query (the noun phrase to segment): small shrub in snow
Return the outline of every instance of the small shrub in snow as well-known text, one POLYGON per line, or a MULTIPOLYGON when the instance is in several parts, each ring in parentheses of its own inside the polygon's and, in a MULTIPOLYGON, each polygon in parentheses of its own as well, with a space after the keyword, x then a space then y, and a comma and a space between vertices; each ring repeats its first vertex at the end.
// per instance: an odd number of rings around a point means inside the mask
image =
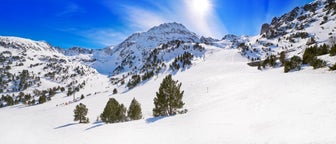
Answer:
POLYGON ((332 71, 336 70, 336 63, 328 68, 331 70, 332 71))
POLYGON ((64 89, 66 88, 62 87, 60 88, 61 92, 64 92, 66 90, 64 89))
POLYGON ((291 70, 295 70, 293 69, 297 70, 300 70, 301 68, 302 61, 300 57, 298 56, 294 56, 289 60, 291 61, 286 61, 284 65, 284 72, 286 73, 290 71, 291 70))
POLYGON ((326 62, 322 60, 315 57, 310 63, 311 67, 312 65, 314 69, 316 69, 321 68, 326 66, 326 62))
POLYGON ((142 76, 142 81, 148 80, 149 79, 154 76, 154 72, 152 71, 148 72, 147 72, 143 75, 142 76))
POLYGON ((311 45, 316 43, 316 40, 312 37, 309 39, 308 40, 306 44, 307 45, 311 45))
POLYGON ((140 75, 133 75, 127 84, 127 87, 130 89, 134 88, 135 86, 141 82, 141 78, 140 75))
POLYGON ((116 88, 113 89, 113 94, 117 94, 118 92, 116 88))
POLYGON ((335 56, 336 54, 336 44, 332 46, 329 52, 330 56, 335 56))
POLYGON ((47 98, 44 93, 43 95, 39 97, 38 102, 39 100, 39 104, 45 103, 47 100, 47 98))
POLYGON ((286 52, 284 51, 283 50, 280 54, 280 58, 279 59, 283 66, 285 64, 286 60, 286 52))
POLYGON ((14 99, 9 95, 5 95, 7 96, 2 96, 2 98, 1 98, 6 104, 6 106, 9 106, 14 105, 14 99))
POLYGON ((276 56, 274 55, 272 55, 268 57, 262 62, 264 63, 261 64, 264 69, 267 65, 268 66, 274 67, 276 64, 276 56))

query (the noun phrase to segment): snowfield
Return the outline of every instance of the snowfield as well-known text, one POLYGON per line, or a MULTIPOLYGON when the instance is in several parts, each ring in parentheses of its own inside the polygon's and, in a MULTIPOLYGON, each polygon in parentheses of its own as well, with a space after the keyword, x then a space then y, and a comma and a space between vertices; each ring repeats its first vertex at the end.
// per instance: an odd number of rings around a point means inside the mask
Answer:
POLYGON ((203 60, 199 60, 189 69, 173 75, 173 79, 181 81, 184 92, 185 107, 189 110, 187 114, 156 118, 152 118, 153 100, 162 80, 168 73, 155 76, 149 81, 129 91, 119 87, 119 94, 112 95, 113 86, 109 84, 107 76, 101 75, 92 75, 88 81, 82 93, 92 93, 80 102, 86 105, 89 110, 88 115, 90 124, 79 124, 73 121, 73 111, 78 102, 65 105, 65 102, 72 100, 72 96, 67 98, 64 94, 58 94, 49 102, 39 105, 27 107, 23 105, 0 108, 0 144, 108 144, 112 143, 135 144, 238 144, 309 144, 313 143, 324 144, 336 143, 336 81, 335 72, 330 72, 327 68, 314 70, 310 67, 303 67, 302 71, 283 73, 283 67, 260 71, 255 67, 248 67, 246 59, 239 54, 238 50, 211 48, 203 60), (113 124, 106 124, 96 121, 97 117, 101 114, 107 102, 110 97, 114 97, 128 107, 134 96, 141 104, 144 118, 140 120, 113 124))

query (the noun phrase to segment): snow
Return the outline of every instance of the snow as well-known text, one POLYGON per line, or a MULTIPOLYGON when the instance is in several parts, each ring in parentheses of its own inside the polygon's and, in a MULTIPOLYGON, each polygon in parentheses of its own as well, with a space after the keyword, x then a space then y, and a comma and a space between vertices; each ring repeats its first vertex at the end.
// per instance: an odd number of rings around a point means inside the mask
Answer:
POLYGON ((41 41, 34 41, 29 39, 16 37, 8 36, 0 36, 0 41, 2 42, 2 46, 3 44, 7 45, 6 44, 14 48, 20 47, 20 48, 25 50, 27 49, 31 49, 37 51, 43 50, 51 52, 55 52, 55 51, 48 43, 41 41))
MULTIPOLYGON (((29 93, 35 89, 43 90, 60 85, 65 86, 73 80, 86 81, 86 86, 74 95, 77 99, 83 94, 86 98, 73 103, 73 96, 67 97, 65 93, 57 93, 52 100, 40 105, 28 106, 21 104, 0 109, 0 144, 27 144, 92 143, 97 144, 118 143, 169 144, 173 143, 182 144, 188 143, 201 144, 255 144, 263 143, 272 144, 289 144, 336 143, 336 82, 335 71, 329 71, 328 67, 315 70, 310 66, 303 65, 302 70, 284 73, 282 67, 270 68, 260 71, 256 68, 248 66, 246 57, 255 58, 264 58, 271 54, 276 54, 282 51, 287 51, 287 58, 296 55, 302 56, 305 49, 308 38, 294 38, 295 43, 291 43, 285 38, 297 32, 305 32, 314 37, 319 45, 328 42, 329 37, 334 35, 336 15, 328 15, 328 20, 325 24, 321 25, 325 13, 321 2, 314 16, 311 12, 299 11, 300 15, 311 14, 307 21, 307 26, 304 30, 286 29, 287 34, 273 39, 264 38, 260 35, 254 36, 241 36, 227 35, 221 41, 209 38, 200 38, 182 25, 177 23, 168 23, 157 26, 145 32, 134 34, 118 45, 99 50, 90 50, 79 48, 74 48, 68 51, 56 49, 45 42, 39 42, 21 38, 0 36, 1 45, 0 52, 9 51, 14 55, 19 55, 24 52, 32 59, 27 59, 23 66, 13 66, 10 72, 17 73, 27 69, 42 76, 49 71, 41 69, 49 62, 39 59, 45 57, 64 59, 68 62, 61 66, 70 68, 70 72, 59 75, 71 75, 76 67, 84 67, 83 63, 97 69, 100 73, 109 74, 126 59, 134 63, 118 75, 130 72, 138 73, 135 67, 141 67, 144 63, 148 53, 162 44, 174 40, 186 41, 182 46, 193 46, 196 42, 207 41, 211 45, 201 44, 206 51, 198 51, 190 49, 185 49, 181 46, 170 52, 171 46, 157 54, 168 66, 175 57, 186 51, 192 53, 195 57, 190 68, 174 72, 173 78, 183 83, 185 108, 189 109, 187 114, 156 118, 152 116, 153 100, 163 78, 172 71, 166 70, 161 71, 158 75, 130 90, 123 85, 112 85, 107 76, 98 73, 90 67, 85 67, 85 75, 59 82, 42 77, 40 87, 34 86, 24 91, 29 93), (144 118, 140 120, 113 124, 106 124, 96 120, 102 112, 107 102, 112 96, 128 107, 132 99, 136 98, 141 104, 144 118), (78 103, 84 103, 89 110, 88 115, 90 124, 79 124, 73 121, 73 110, 78 103), (249 48, 243 58, 241 49, 236 49, 239 43, 245 43, 249 48), (45 64, 30 68, 29 65, 38 63, 45 64), (112 95, 114 87, 118 90, 118 94, 112 95), (268 43, 275 44, 270 46, 264 46, 268 43), (317 19, 311 23, 310 19, 317 19)), ((336 56, 323 55, 317 57, 326 61, 329 67, 336 62, 336 56)), ((301 23, 296 19, 287 25, 301 23)), ((18 92, 7 93, 2 94, 17 94, 18 92)))
POLYGON ((185 107, 189 110, 188 114, 157 118, 152 118, 153 99, 160 83, 167 73, 161 74, 144 84, 137 87, 130 91, 124 91, 118 87, 119 94, 112 95, 113 86, 108 83, 108 79, 103 75, 97 75, 88 79, 84 92, 93 94, 80 101, 85 104, 89 110, 88 116, 91 122, 87 124, 79 124, 73 121, 73 109, 79 102, 60 106, 55 105, 73 99, 62 94, 56 95, 53 100, 44 104, 27 107, 20 105, 0 109, 0 128, 0 143, 6 143, 17 144, 22 143, 29 144, 56 143, 93 143, 97 144, 116 143, 132 144, 137 143, 149 144, 192 143, 200 144, 211 143, 219 144, 274 143, 293 143, 297 144, 304 143, 336 143, 336 105, 335 88, 336 80, 335 73, 324 70, 314 71, 307 69, 295 72, 283 73, 283 68, 277 68, 264 71, 259 71, 255 68, 250 67, 246 64, 247 60, 238 54, 238 50, 222 49, 217 48, 211 52, 206 53, 205 60, 198 63, 188 70, 175 74, 172 78, 182 82, 182 88, 185 92, 184 97, 185 107), (95 121, 102 111, 109 97, 114 97, 120 102, 128 106, 134 97, 141 103, 144 119, 123 123, 107 124, 95 121))
MULTIPOLYGON (((124 59, 129 61, 131 57, 134 57, 134 60, 131 60, 139 67, 141 66, 137 65, 138 61, 145 61, 146 57, 144 57, 144 54, 148 54, 152 50, 159 47, 160 45, 174 40, 178 40, 183 41, 187 43, 191 43, 200 42, 199 36, 192 32, 191 32, 185 27, 181 24, 177 23, 165 23, 158 26, 152 28, 145 32, 137 33, 133 34, 117 46, 113 47, 109 47, 101 50, 95 51, 91 55, 92 59, 96 59, 96 61, 90 64, 94 68, 99 72, 105 74, 110 74, 121 64, 124 59)), ((125 71, 129 71, 135 67, 129 68, 125 67, 125 71)))

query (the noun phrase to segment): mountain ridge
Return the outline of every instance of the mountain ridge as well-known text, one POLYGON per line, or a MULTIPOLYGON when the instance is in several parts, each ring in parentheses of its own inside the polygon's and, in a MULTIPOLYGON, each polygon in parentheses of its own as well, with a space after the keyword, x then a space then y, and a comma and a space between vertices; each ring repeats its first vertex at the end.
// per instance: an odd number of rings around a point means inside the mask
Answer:
MULTIPOLYGON (((74 47, 66 50, 51 46, 46 42, 14 37, 0 37, 0 47, 6 49, 12 48, 22 52, 17 55, 19 57, 29 58, 39 56, 48 63, 47 59, 59 61, 60 60, 72 63, 79 63, 83 66, 89 66, 110 77, 110 82, 121 87, 125 87, 130 89, 138 85, 138 83, 132 83, 134 77, 144 82, 161 73, 175 73, 189 69, 191 66, 205 60, 206 54, 214 52, 213 48, 226 49, 238 49, 240 54, 251 61, 260 61, 259 65, 264 60, 273 55, 279 56, 281 52, 286 52, 286 60, 295 55, 302 56, 306 48, 314 44, 321 45, 329 42, 331 37, 336 37, 335 27, 332 24, 336 18, 335 2, 328 0, 318 0, 297 8, 279 17, 275 17, 270 24, 265 24, 261 26, 261 34, 254 36, 244 36, 226 35, 220 40, 209 37, 200 36, 190 31, 183 25, 175 22, 162 24, 149 29, 145 32, 135 33, 130 36, 118 45, 96 50, 74 47), (45 55, 34 54, 26 56, 31 50, 35 53, 41 53, 45 55), (310 44, 311 39, 314 39, 314 43, 310 44)), ((323 56, 319 59, 326 61, 326 66, 331 66, 335 62, 334 57, 328 56, 323 56)), ((5 52, 2 56, 6 58, 6 63, 13 63, 7 56, 5 52)), ((27 65, 23 62, 17 62, 17 65, 27 65)), ((274 67, 282 67, 278 61, 278 65, 274 67)), ((34 66, 39 63, 30 63, 34 66)), ((50 75, 55 77, 55 74, 50 75)), ((18 61, 25 61, 23 59, 18 61)))

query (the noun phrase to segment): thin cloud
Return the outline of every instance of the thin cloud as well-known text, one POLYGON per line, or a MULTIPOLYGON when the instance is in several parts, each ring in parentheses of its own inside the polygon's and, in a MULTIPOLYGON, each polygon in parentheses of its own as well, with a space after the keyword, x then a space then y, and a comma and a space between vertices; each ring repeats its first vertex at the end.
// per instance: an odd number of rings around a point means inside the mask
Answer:
MULTIPOLYGON (((122 11, 119 13, 123 15, 126 25, 134 31, 143 31, 147 30, 152 27, 166 22, 178 22, 183 24, 192 31, 200 35, 213 37, 218 38, 222 37, 227 31, 224 24, 222 23, 220 18, 216 12, 216 8, 212 0, 185 0, 181 1, 173 0, 168 1, 146 1, 150 5, 154 7, 150 8, 145 8, 137 6, 127 6, 123 5, 122 11), (209 5, 206 8, 202 7, 202 2, 209 5)), ((113 12, 115 9, 115 5, 113 7, 109 7, 113 12)))
POLYGON ((102 28, 98 29, 92 29, 81 31, 78 32, 79 35, 87 39, 92 40, 99 44, 103 46, 108 46, 117 44, 121 42, 126 38, 126 35, 124 33, 116 31, 116 30, 108 28, 102 28))
POLYGON ((80 29, 72 27, 69 27, 65 28, 56 28, 57 31, 60 31, 75 35, 81 38, 83 42, 84 41, 89 41, 94 44, 100 46, 95 48, 101 48, 113 45, 116 45, 120 43, 127 38, 128 35, 125 34, 125 32, 114 30, 116 29, 106 28, 98 28, 84 29, 80 29))
POLYGON ((141 30, 145 30, 154 26, 167 22, 167 20, 162 17, 163 16, 152 11, 150 11, 140 8, 136 7, 124 6, 126 11, 127 17, 126 16, 127 23, 129 23, 132 28, 140 29, 141 30))
POLYGON ((75 3, 71 2, 67 3, 63 10, 63 11, 60 12, 55 15, 60 17, 65 16, 72 16, 73 14, 80 13, 84 13, 86 12, 84 8, 83 8, 79 5, 75 3))

